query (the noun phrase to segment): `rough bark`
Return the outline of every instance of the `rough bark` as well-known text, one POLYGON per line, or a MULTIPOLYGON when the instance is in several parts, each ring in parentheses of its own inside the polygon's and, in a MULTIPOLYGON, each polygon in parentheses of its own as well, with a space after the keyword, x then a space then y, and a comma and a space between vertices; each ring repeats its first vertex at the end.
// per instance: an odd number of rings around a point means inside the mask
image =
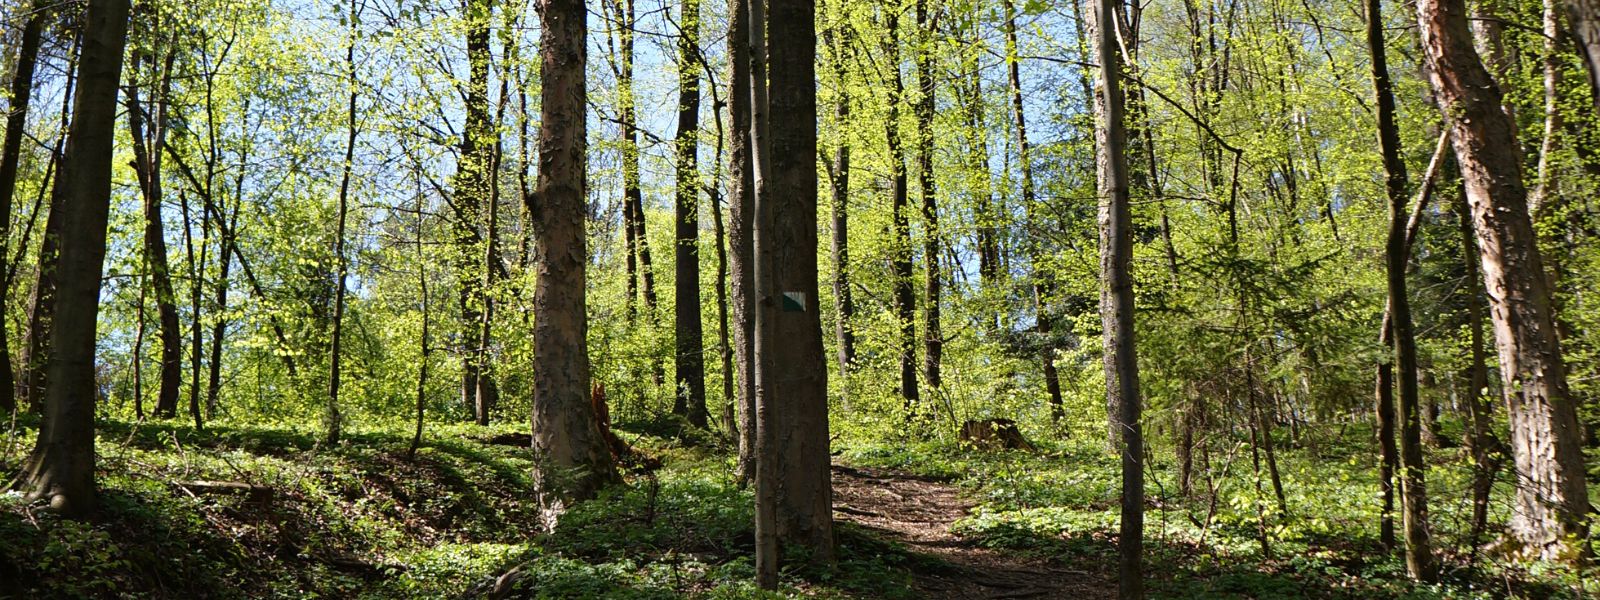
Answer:
POLYGON ((1542 261, 1526 205, 1527 194, 1515 156, 1502 150, 1518 146, 1509 118, 1500 110, 1501 94, 1472 46, 1463 0, 1419 0, 1417 8, 1423 48, 1429 67, 1432 86, 1450 119, 1454 147, 1479 242, 1482 273, 1488 294, 1511 426, 1518 485, 1511 527, 1513 534, 1531 550, 1545 557, 1560 556, 1567 535, 1583 536, 1588 503, 1580 434, 1573 401, 1570 396, 1542 261))
MULTIPOLYGON (((0 251, 10 247, 10 228, 13 202, 21 153, 21 143, 29 111, 35 71, 46 13, 37 1, 19 6, 23 14, 29 14, 23 26, 10 84, 10 101, 7 109, 4 139, 0 144, 0 251)), ((8 268, 0 273, 0 413, 11 413, 16 407, 14 372, 10 357, 7 309, 12 289, 8 268)))
POLYGON ((1473 463, 1472 498, 1472 514, 1468 540, 1470 557, 1475 558, 1487 527, 1489 499, 1498 465, 1496 454, 1501 448, 1492 431, 1488 368, 1483 329, 1484 305, 1478 265, 1479 253, 1472 226, 1470 210, 1464 196, 1453 207, 1458 217, 1461 257, 1466 273, 1465 289, 1469 337, 1469 362, 1465 379, 1468 387, 1466 396, 1470 419, 1467 444, 1473 463))
POLYGON ((1429 582, 1437 580, 1438 572, 1432 551, 1427 522, 1427 506, 1420 422, 1416 342, 1406 285, 1406 274, 1409 256, 1407 229, 1408 183, 1395 116, 1395 102, 1387 66, 1381 0, 1366 0, 1366 39, 1371 60, 1371 77, 1377 109, 1377 129, 1384 170, 1390 220, 1386 249, 1387 282, 1390 336, 1398 386, 1402 503, 1408 573, 1413 578, 1429 582))
POLYGON ((675 262, 675 376, 674 414, 685 417, 691 425, 701 428, 708 427, 705 397, 704 346, 700 291, 699 246, 699 177, 697 160, 700 99, 700 83, 698 62, 699 0, 683 0, 679 23, 681 30, 678 42, 678 119, 675 143, 675 168, 676 184, 674 256, 675 262))
POLYGON ((765 314, 773 319, 766 330, 774 335, 757 340, 763 364, 773 366, 758 377, 762 402, 771 402, 768 425, 773 425, 777 483, 777 535, 786 543, 805 548, 813 565, 831 565, 834 560, 826 364, 818 306, 817 145, 815 66, 815 4, 810 0, 770 0, 768 58, 770 66, 770 181, 760 202, 770 202, 770 228, 756 231, 757 254, 770 254, 770 277, 759 278, 760 289, 771 301, 765 314))
POLYGON ((544 525, 554 527, 557 518, 574 502, 591 498, 604 486, 619 479, 589 399, 590 367, 586 341, 587 326, 585 272, 587 263, 585 194, 586 122, 586 15, 583 0, 542 0, 538 5, 543 24, 541 35, 541 115, 538 142, 539 168, 534 199, 527 208, 533 217, 538 275, 534 292, 535 327, 534 332, 534 395, 532 405, 532 445, 538 459, 534 470, 544 525))
POLYGON ((95 351, 100 286, 106 247, 118 93, 130 6, 128 0, 90 0, 84 19, 83 46, 79 67, 79 90, 58 187, 62 228, 58 295, 54 307, 49 373, 44 415, 36 445, 19 482, 29 497, 47 499, 53 509, 77 518, 94 512, 97 502, 95 483, 95 406, 97 401, 95 351))

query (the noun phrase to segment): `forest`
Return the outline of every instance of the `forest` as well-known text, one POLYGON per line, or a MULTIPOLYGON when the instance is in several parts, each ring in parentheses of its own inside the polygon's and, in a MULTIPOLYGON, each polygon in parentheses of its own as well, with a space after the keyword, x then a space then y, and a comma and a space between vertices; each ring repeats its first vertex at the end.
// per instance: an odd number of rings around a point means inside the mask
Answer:
POLYGON ((1588 475, 1600 466, 1600 0, 0 0, 0 561, 0 598, 937 598, 1590 598, 1600 593, 1588 475))

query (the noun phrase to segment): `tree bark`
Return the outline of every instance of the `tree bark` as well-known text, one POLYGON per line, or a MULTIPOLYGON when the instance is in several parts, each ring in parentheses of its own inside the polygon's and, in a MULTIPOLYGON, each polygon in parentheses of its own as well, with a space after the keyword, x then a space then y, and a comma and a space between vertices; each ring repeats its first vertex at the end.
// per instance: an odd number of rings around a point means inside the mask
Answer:
POLYGON ((810 0, 770 0, 768 59, 770 63, 770 182, 758 202, 770 202, 770 218, 756 234, 757 253, 770 256, 769 277, 758 277, 759 290, 772 300, 764 307, 772 336, 758 339, 758 352, 763 354, 762 364, 773 367, 758 376, 762 402, 772 402, 767 426, 773 426, 777 482, 777 534, 784 542, 807 549, 812 565, 831 565, 834 561, 826 362, 818 307, 817 146, 815 67, 815 3, 810 0))
POLYGON ((844 382, 841 395, 847 402, 849 397, 849 374, 855 364, 855 333, 853 327, 855 309, 851 284, 849 258, 849 213, 851 146, 843 127, 850 121, 851 99, 847 85, 847 72, 844 58, 846 49, 853 44, 853 30, 848 22, 841 20, 825 33, 826 44, 835 47, 835 83, 837 87, 835 114, 835 125, 840 131, 831 171, 832 222, 831 245, 833 268, 832 286, 836 304, 836 323, 837 359, 840 375, 844 382))
POLYGON ((95 407, 98 396, 95 367, 95 344, 101 279, 106 248, 118 92, 130 8, 128 0, 90 0, 85 16, 78 93, 58 187, 61 228, 58 301, 54 303, 51 349, 45 411, 36 445, 19 482, 31 499, 47 498, 52 508, 70 517, 88 516, 96 509, 95 464, 95 407))
POLYGON ((1135 315, 1131 266, 1132 232, 1123 94, 1121 87, 1122 56, 1116 41, 1115 0, 1097 0, 1094 5, 1095 55, 1099 68, 1096 136, 1099 156, 1099 218, 1101 261, 1101 307, 1107 404, 1118 408, 1110 428, 1118 434, 1122 479, 1121 524, 1119 534, 1119 598, 1127 600, 1143 598, 1142 548, 1144 499, 1143 446, 1140 397, 1134 321, 1135 315))
POLYGON ((903 102, 904 86, 900 68, 899 15, 893 10, 886 10, 885 26, 887 33, 884 50, 891 71, 886 132, 892 182, 892 215, 891 268, 893 283, 895 312, 899 329, 900 394, 908 411, 915 410, 919 399, 916 358, 916 296, 913 285, 912 247, 910 237, 907 170, 900 129, 900 107, 903 102))
POLYGON ((678 127, 675 140, 676 160, 675 246, 675 377, 674 413, 686 418, 690 425, 701 428, 709 426, 705 398, 704 348, 699 269, 699 176, 697 163, 700 98, 698 63, 699 0, 683 0, 680 20, 681 34, 678 41, 678 127))
POLYGON ((755 565, 757 585, 762 589, 775 590, 778 584, 779 562, 778 486, 779 478, 776 409, 774 379, 775 355, 766 348, 774 343, 777 301, 772 295, 773 244, 769 240, 773 227, 771 192, 771 165, 772 147, 768 82, 768 60, 766 0, 739 0, 744 8, 749 44, 745 54, 749 64, 749 118, 751 223, 751 308, 752 318, 751 371, 753 376, 755 507, 755 565))
POLYGON ((534 394, 532 406, 532 444, 536 456, 535 475, 544 525, 554 527, 557 518, 574 502, 594 497, 601 487, 619 480, 589 397, 590 366, 586 342, 587 326, 585 272, 587 263, 585 194, 586 186, 586 13, 583 0, 541 0, 538 6, 543 25, 541 36, 541 114, 538 147, 537 203, 528 206, 535 229, 538 276, 534 293, 535 328, 534 333, 534 394))
POLYGON ((488 82, 492 58, 490 48, 493 0, 466 0, 463 7, 466 24, 465 41, 469 67, 468 81, 463 91, 465 119, 456 187, 457 232, 459 248, 460 306, 462 339, 470 340, 464 354, 460 396, 478 425, 488 425, 496 388, 488 371, 487 317, 490 301, 486 287, 493 266, 484 257, 492 253, 479 244, 492 244, 493 233, 483 226, 490 213, 493 157, 498 135, 490 116, 488 82))
POLYGON ((738 383, 737 402, 739 417, 738 453, 738 473, 741 482, 750 483, 755 477, 755 441, 756 431, 754 361, 754 292, 752 243, 753 227, 753 173, 751 135, 752 129, 751 110, 752 92, 748 0, 732 0, 730 4, 728 43, 729 67, 729 119, 731 126, 729 145, 729 192, 730 204, 729 233, 733 334, 738 383))
POLYGON ((1438 571, 1431 547, 1427 521, 1427 506, 1419 407, 1417 352, 1406 282, 1406 272, 1409 259, 1407 174, 1402 156, 1398 126, 1395 121, 1395 102, 1387 66, 1381 0, 1366 0, 1366 39, 1371 59, 1371 74, 1377 111, 1377 130, 1384 169, 1390 220, 1386 249, 1387 283, 1390 333, 1398 379, 1402 502, 1408 573, 1412 578, 1428 582, 1437 581, 1438 571))
MULTIPOLYGON (((181 332, 170 273, 162 212, 163 193, 161 164, 162 144, 166 134, 168 83, 170 79, 171 55, 161 66, 151 70, 151 76, 162 80, 153 100, 155 110, 151 111, 140 101, 137 85, 130 85, 125 91, 134 160, 134 169, 142 192, 144 217, 143 248, 156 298, 161 346, 158 395, 154 415, 158 418, 172 418, 175 414, 181 383, 181 332), (146 125, 146 114, 153 116, 155 121, 146 125)), ((148 54, 141 52, 134 57, 134 65, 154 63, 148 54)))
POLYGON ((348 22, 349 30, 346 48, 346 59, 348 95, 346 128, 347 132, 337 204, 337 220, 335 238, 336 284, 331 338, 329 395, 324 417, 325 431, 324 443, 335 446, 341 442, 342 420, 339 399, 341 388, 341 348, 346 299, 348 263, 345 250, 345 243, 349 196, 353 169, 353 156, 358 133, 356 128, 358 91, 354 49, 358 33, 358 21, 357 0, 351 0, 348 22))
POLYGON ((1501 94, 1472 46, 1463 0, 1418 0, 1418 18, 1432 86, 1450 119, 1454 147, 1471 206, 1485 286, 1488 290, 1512 432, 1512 443, 1519 483, 1511 527, 1515 536, 1531 550, 1549 559, 1560 555, 1569 534, 1583 538, 1588 502, 1581 443, 1575 408, 1570 395, 1543 265, 1526 205, 1527 194, 1515 156, 1502 150, 1518 146, 1509 118, 1500 110, 1501 94))
MULTIPOLYGON (((21 14, 28 15, 23 27, 10 86, 10 102, 7 110, 4 139, 0 144, 0 251, 10 247, 10 226, 21 151, 21 144, 30 105, 33 82, 46 12, 36 1, 20 6, 21 14)), ((8 325, 8 306, 12 289, 9 270, 0 271, 0 413, 10 413, 16 409, 14 373, 10 355, 8 325)))
POLYGON ((1488 388, 1489 376, 1483 330, 1483 306, 1482 285, 1477 262, 1480 255, 1474 236, 1469 206, 1464 196, 1453 207, 1458 216, 1461 256, 1466 272, 1465 289, 1469 337, 1469 362, 1466 378, 1468 385, 1467 402, 1470 419, 1468 430, 1468 450, 1473 462, 1472 499, 1473 506, 1468 540, 1470 560, 1475 559, 1487 525, 1489 500, 1498 464, 1495 454, 1500 450, 1500 444, 1493 434, 1488 388))
POLYGON ((1596 112, 1600 114, 1600 0, 1565 0, 1571 30, 1576 41, 1577 50, 1584 63, 1588 82, 1596 112))
POLYGON ((917 122, 920 200, 924 225, 923 256, 926 273, 924 315, 924 381, 934 395, 942 385, 942 354, 944 342, 941 324, 942 271, 940 265, 941 244, 933 158, 934 145, 933 120, 936 101, 933 72, 933 58, 935 42, 934 30, 936 26, 928 12, 928 0, 917 0, 915 8, 919 34, 917 58, 919 98, 916 106, 917 122))

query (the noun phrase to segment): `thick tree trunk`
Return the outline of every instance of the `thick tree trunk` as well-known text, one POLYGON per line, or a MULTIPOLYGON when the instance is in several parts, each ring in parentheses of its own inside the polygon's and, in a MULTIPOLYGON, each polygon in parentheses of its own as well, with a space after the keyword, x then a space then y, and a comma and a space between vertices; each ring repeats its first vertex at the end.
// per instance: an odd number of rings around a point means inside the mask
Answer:
POLYGON ((675 268, 675 330, 676 334, 674 414, 684 416, 692 426, 703 428, 708 426, 705 397, 704 349, 699 270, 699 176, 697 163, 700 98, 698 62, 699 0, 683 0, 679 23, 682 31, 678 43, 679 112, 676 139, 675 268))
MULTIPOLYGON (((0 249, 10 248, 10 227, 13 203, 21 154, 21 143, 26 125, 43 27, 47 12, 37 5, 43 2, 36 1, 19 7, 23 14, 29 15, 23 27, 10 84, 10 101, 7 110, 4 139, 0 144, 0 249)), ((8 325, 8 306, 12 289, 9 268, 0 268, 0 307, 0 413, 10 413, 16 409, 14 373, 10 355, 8 325)))
POLYGON ((900 107, 903 103, 904 87, 900 66, 899 15, 890 9, 886 16, 885 27, 888 33, 884 49, 891 70, 886 131, 892 181, 892 214, 891 269, 893 281, 895 313, 899 328, 900 393, 908 411, 916 409, 919 398, 916 358, 916 296, 913 285, 912 247, 910 237, 907 170, 900 128, 900 107))
POLYGON ((915 8, 918 28, 920 32, 917 55, 919 99, 916 106, 917 124, 920 199, 924 225, 923 256, 926 271, 924 317, 924 380, 931 392, 937 394, 942 384, 942 354, 944 342, 941 324, 942 271, 940 265, 941 243, 933 161, 934 142, 932 126, 936 101, 933 72, 933 58, 935 42, 934 30, 936 26, 928 14, 927 0, 917 0, 915 8))
POLYGON ((1429 539, 1419 404, 1417 354, 1406 281, 1409 253, 1407 229, 1407 175, 1401 152, 1399 132, 1395 119, 1395 104, 1388 70, 1380 0, 1366 0, 1366 33, 1371 62, 1371 76, 1377 108, 1377 128, 1385 178, 1390 220, 1386 250, 1389 338, 1393 347, 1399 398, 1401 479, 1407 567, 1411 577, 1424 581, 1435 581, 1439 575, 1429 539))
POLYGON ((835 559, 832 518, 826 361, 818 306, 817 149, 815 66, 815 4, 810 0, 771 0, 768 14, 770 77, 770 181, 758 202, 770 203, 770 218, 756 234, 757 253, 771 257, 768 277, 757 277, 766 313, 773 321, 762 330, 773 335, 757 339, 762 365, 772 367, 758 375, 761 402, 771 402, 765 427, 773 425, 777 488, 777 534, 784 542, 806 549, 812 565, 831 565, 835 559))
POLYGON ((1096 132, 1099 161, 1099 217, 1101 260, 1101 306, 1107 403, 1117 409, 1110 428, 1118 434, 1122 477, 1121 523, 1118 541, 1119 555, 1119 597, 1126 600, 1144 597, 1142 559, 1144 495, 1143 446, 1138 368, 1135 351, 1134 302, 1131 266, 1132 230, 1126 147, 1124 99, 1121 87, 1122 56, 1116 38, 1114 0, 1099 0, 1094 3, 1095 57, 1100 66, 1096 132))
POLYGON ((728 43, 729 65, 729 118, 730 124, 729 175, 730 220, 729 234, 734 350, 738 381, 737 402, 739 428, 738 443, 738 473, 741 482, 750 483, 755 477, 755 440, 756 432, 754 360, 754 258, 752 253, 753 217, 753 173, 751 135, 751 104, 752 94, 748 0, 732 0, 730 4, 728 43))
POLYGON ((541 0, 538 6, 543 23, 541 35, 541 110, 536 201, 528 206, 535 229, 539 276, 535 284, 534 393, 532 410, 532 446, 539 460, 534 469, 544 525, 553 527, 558 516, 574 502, 594 497, 601 487, 619 480, 589 397, 590 367, 586 341, 587 327, 585 274, 587 263, 585 188, 586 128, 586 11, 582 0, 541 0))
POLYGON ((129 12, 128 0, 90 0, 85 16, 79 87, 58 190, 61 226, 58 300, 54 305, 53 323, 46 406, 36 445, 19 482, 30 498, 47 498, 52 508, 73 518, 90 514, 96 509, 95 468, 95 407, 98 395, 95 366, 96 325, 107 237, 118 86, 120 81, 129 12))
POLYGON ((1545 557, 1559 556, 1569 534, 1583 537, 1588 504, 1581 440, 1574 404, 1570 396, 1542 261, 1526 205, 1527 195, 1515 156, 1502 150, 1518 146, 1509 118, 1500 110, 1501 94, 1472 47, 1463 0, 1419 0, 1419 25, 1433 89, 1449 116, 1455 151, 1465 184, 1481 252, 1480 261, 1489 296, 1512 431, 1512 443, 1519 482, 1511 531, 1530 549, 1545 557))

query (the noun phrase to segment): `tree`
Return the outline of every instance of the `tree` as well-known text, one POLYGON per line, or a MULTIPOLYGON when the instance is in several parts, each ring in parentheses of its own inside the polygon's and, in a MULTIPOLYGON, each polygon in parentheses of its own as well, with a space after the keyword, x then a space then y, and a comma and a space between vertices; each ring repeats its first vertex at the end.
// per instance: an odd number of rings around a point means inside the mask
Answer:
POLYGON ((941 245, 933 163, 934 142, 933 120, 936 103, 933 62, 936 22, 929 14, 926 0, 916 0, 915 10, 918 28, 921 33, 918 41, 917 66, 919 95, 916 110, 919 171, 919 187, 922 215, 925 224, 923 254, 926 271, 924 316, 924 378, 928 387, 936 393, 942 384, 941 366, 944 342, 941 323, 942 274, 940 264, 941 245))
POLYGON ((19 482, 31 499, 47 499, 53 509, 76 518, 92 513, 98 505, 95 478, 95 347, 101 276, 106 251, 118 86, 120 82, 130 7, 128 0, 90 0, 84 19, 84 43, 79 64, 79 87, 58 190, 62 223, 57 300, 54 305, 44 417, 36 444, 19 482))
POLYGON ((683 0, 679 25, 681 29, 678 50, 678 127, 676 136, 675 277, 676 385, 673 413, 686 417, 691 425, 704 428, 708 423, 705 401, 704 348, 701 311, 699 265, 699 176, 697 168, 700 87, 698 67, 699 0, 683 0))
POLYGON ((1020 72, 1020 61, 1014 0, 1003 0, 1005 19, 1006 51, 1010 99, 1018 152, 1018 160, 1021 179, 1021 200, 1026 212, 1024 227, 1027 231, 1026 245, 1033 267, 1031 283, 1036 322, 1035 329, 1041 339, 1040 358, 1049 401, 1058 420, 1063 402, 1058 371, 1055 364, 1055 350, 1049 343, 1051 322, 1047 307, 1049 292, 1047 276, 1042 267, 1043 250, 1038 240, 1036 211, 1037 199, 1026 122, 1020 72))
MULTIPOLYGON (((1377 108, 1377 127, 1390 215, 1386 253, 1388 308, 1386 321, 1398 377, 1402 497, 1408 573, 1414 578, 1430 582, 1437 579, 1437 568, 1432 553, 1427 524, 1427 507, 1418 395, 1417 351, 1406 281, 1410 253, 1407 232, 1408 213, 1406 205, 1408 197, 1406 169, 1401 154, 1399 130, 1395 120, 1395 103, 1386 59, 1381 0, 1366 0, 1366 35, 1371 61, 1371 76, 1377 108)), ((1380 389, 1380 395, 1387 395, 1388 389, 1380 389)))
POLYGON ((532 446, 539 459, 535 469, 541 512, 547 527, 553 527, 560 514, 576 501, 592 498, 601 487, 619 480, 589 397, 590 364, 588 354, 585 273, 587 263, 585 194, 586 110, 586 13, 583 0, 540 0, 538 8, 543 24, 541 35, 541 115, 538 142, 539 167, 535 195, 529 198, 539 276, 534 288, 534 393, 532 405, 532 446))
POLYGON ((491 62, 490 45, 493 0, 467 0, 464 5, 469 76, 464 90, 465 120, 456 188, 457 231, 460 256, 458 267, 461 286, 460 307, 463 339, 471 339, 463 364, 461 397, 479 425, 486 425, 498 391, 489 370, 488 346, 490 303, 487 286, 493 272, 495 230, 484 223, 493 210, 491 198, 494 158, 498 134, 490 115, 488 85, 491 62))
POLYGON ((1585 64, 1587 77, 1591 94, 1596 110, 1600 113, 1600 0, 1565 0, 1566 7, 1572 33, 1576 39, 1578 52, 1585 64))
MULTIPOLYGON (((127 87, 128 122, 133 143, 134 165, 143 198, 145 225, 143 247, 156 298, 161 346, 158 396, 154 415, 159 418, 172 418, 175 414, 181 383, 181 333, 168 260, 168 252, 164 234, 162 172, 162 146, 167 130, 167 111, 173 51, 158 66, 146 51, 134 54, 135 74, 141 63, 151 65, 150 76, 160 81, 154 93, 154 111, 149 111, 139 98, 138 85, 127 87), (146 113, 153 117, 153 122, 146 124, 146 113)), ((141 17, 148 17, 151 36, 156 30, 152 11, 141 11, 141 17)))
POLYGON ((347 22, 349 30, 345 56, 348 93, 346 128, 346 138, 337 203, 337 219, 334 243, 335 276, 336 280, 331 335, 329 395, 324 417, 325 427, 325 443, 336 446, 340 441, 343 421, 340 409, 342 339, 346 303, 348 260, 346 256, 345 243, 355 146, 358 134, 357 123, 358 86, 355 57, 355 47, 359 26, 360 12, 357 6, 358 0, 351 0, 347 22))
POLYGON ((904 86, 900 69, 901 63, 898 8, 886 6, 884 26, 888 35, 883 41, 890 81, 887 100, 888 112, 886 128, 887 146, 891 164, 892 236, 891 265, 895 312, 899 325, 900 394, 907 410, 916 410, 919 397, 916 358, 916 296, 913 284, 913 271, 906 163, 900 126, 900 106, 903 102, 904 86))
POLYGON ((1560 556, 1569 535, 1583 536, 1588 494, 1576 413, 1568 386, 1542 261, 1526 205, 1527 196, 1516 156, 1503 150, 1519 145, 1510 121, 1501 109, 1502 95, 1477 54, 1468 31, 1466 9, 1462 0, 1420 0, 1417 5, 1419 27, 1432 87, 1449 120, 1454 150, 1462 175, 1478 241, 1482 274, 1488 294, 1511 426, 1511 443, 1519 482, 1511 527, 1513 535, 1531 550, 1544 557, 1560 556))
MULTIPOLYGON (((10 243, 13 200, 15 194, 21 150, 21 143, 29 112, 34 76, 45 18, 48 13, 37 2, 20 6, 21 13, 28 15, 23 27, 10 86, 10 101, 7 110, 4 138, 0 145, 0 249, 8 248, 10 243)), ((9 298, 12 290, 9 268, 0 273, 0 413, 9 413, 16 409, 14 373, 10 355, 7 320, 9 298)))
MULTIPOLYGON (((824 44, 833 49, 837 92, 835 111, 835 124, 841 131, 832 166, 829 170, 832 198, 832 225, 831 248, 833 263, 832 285, 836 304, 836 328, 837 359, 840 376, 845 379, 855 364, 855 335, 852 324, 855 308, 851 284, 849 260, 849 212, 851 153, 850 141, 841 130, 850 121, 851 98, 848 86, 845 52, 854 42, 853 29, 847 20, 840 19, 824 32, 824 44)), ((848 385, 842 386, 844 396, 849 397, 848 385)))
POLYGON ((753 240, 753 222, 754 166, 752 162, 752 122, 751 111, 752 93, 749 18, 749 0, 732 0, 730 4, 728 43, 729 67, 729 118, 731 133, 729 147, 729 185, 730 211, 728 238, 730 249, 731 291, 734 323, 733 334, 738 382, 737 405, 739 416, 738 471, 741 482, 750 482, 755 478, 756 423, 755 416, 754 337, 755 306, 753 240))
POLYGON ((1095 104, 1097 116, 1096 136, 1100 194, 1099 211, 1101 262, 1101 307, 1108 406, 1119 409, 1111 423, 1121 455, 1122 485, 1121 522, 1118 543, 1120 558, 1118 574, 1120 599, 1143 598, 1142 550, 1144 497, 1143 444, 1138 369, 1136 357, 1133 286, 1131 266, 1132 231, 1126 151, 1125 115, 1121 85, 1122 57, 1116 39, 1115 0, 1099 0, 1095 3, 1094 25, 1100 89, 1095 104))

